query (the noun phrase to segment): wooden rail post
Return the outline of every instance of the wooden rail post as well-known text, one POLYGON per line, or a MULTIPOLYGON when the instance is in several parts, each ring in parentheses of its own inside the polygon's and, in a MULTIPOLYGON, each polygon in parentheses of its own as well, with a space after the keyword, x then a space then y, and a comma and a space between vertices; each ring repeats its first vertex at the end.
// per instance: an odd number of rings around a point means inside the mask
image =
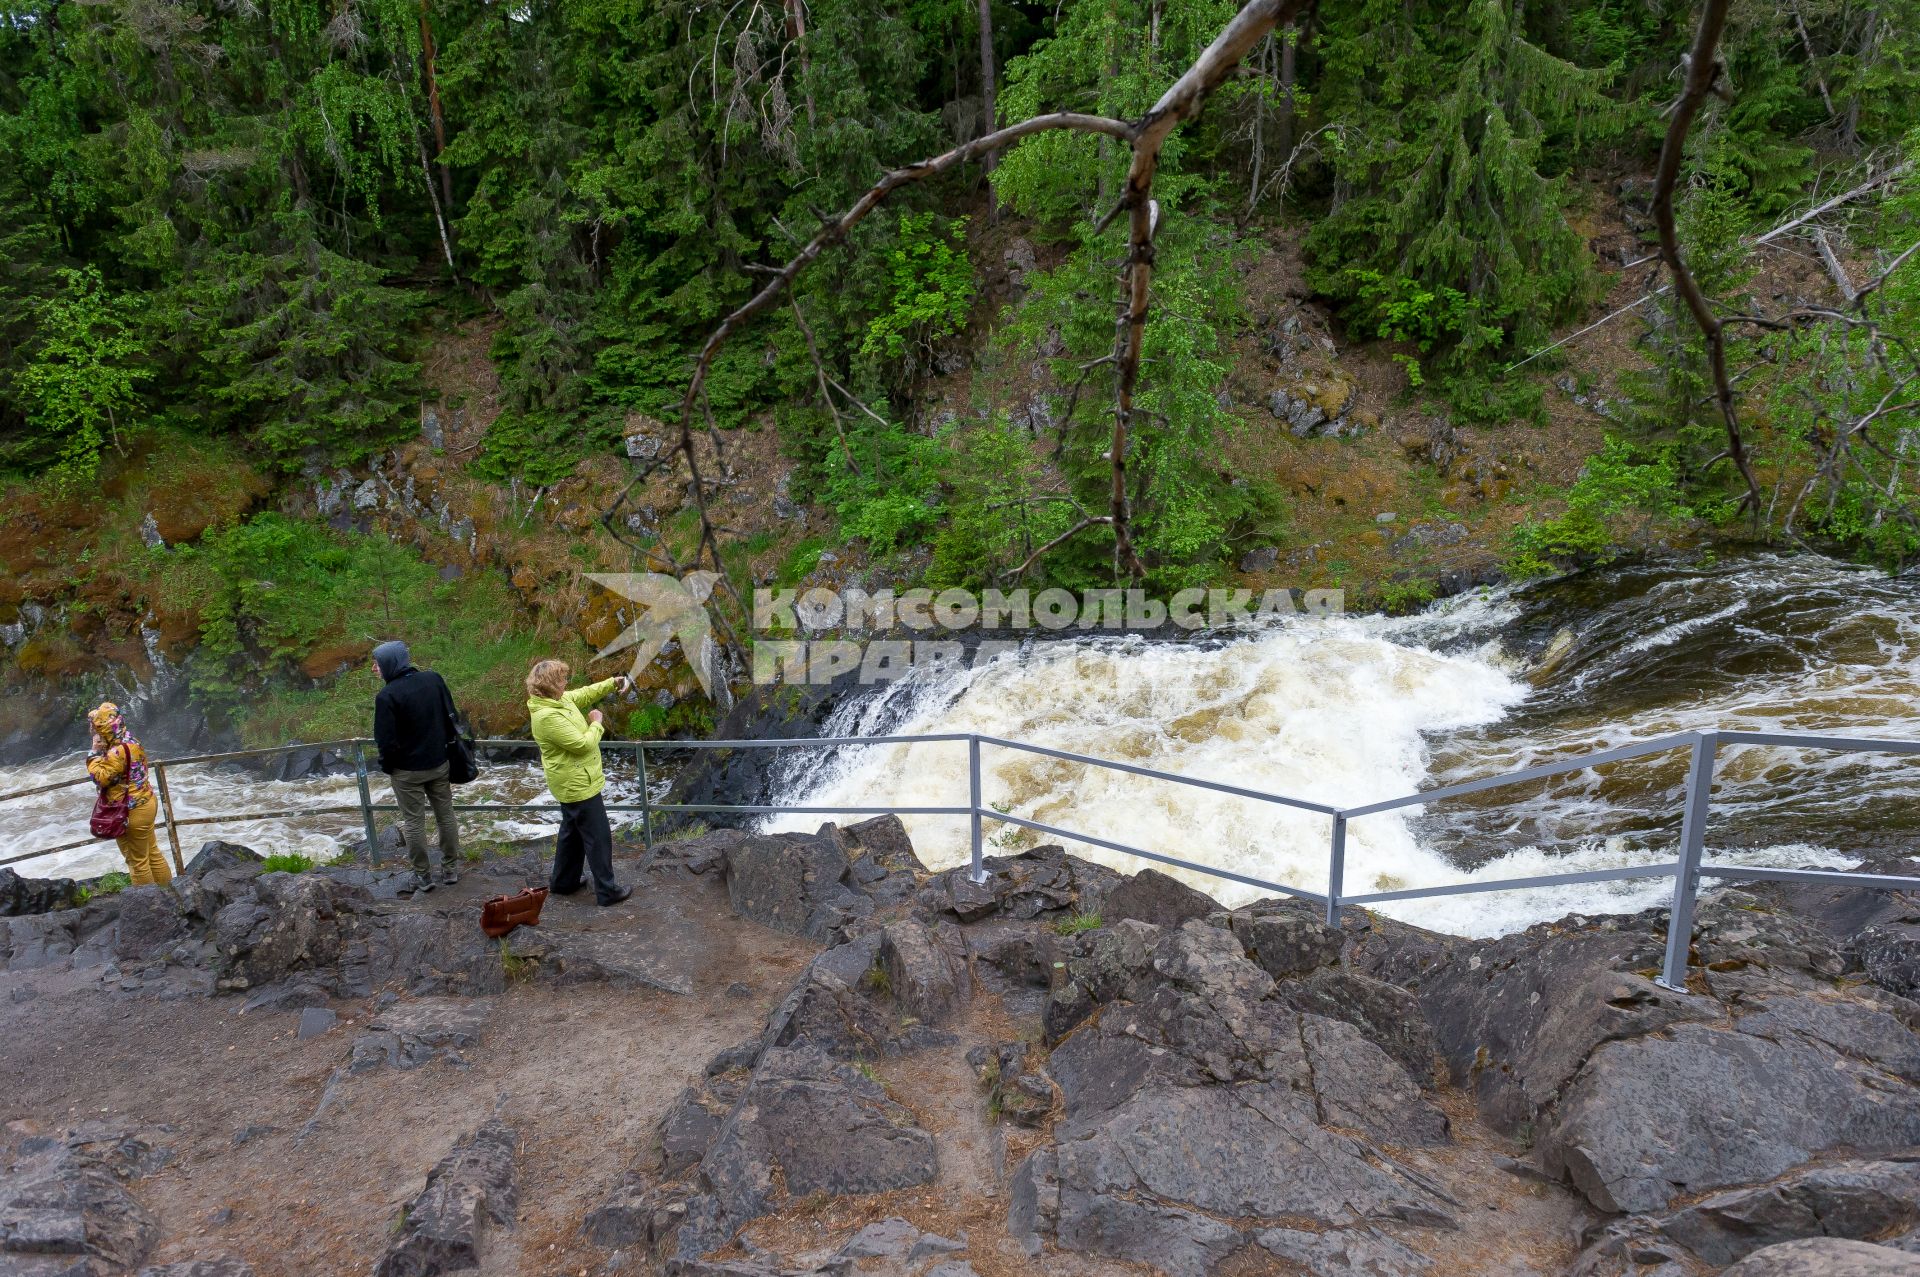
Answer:
POLYGON ((164 763, 156 763, 153 769, 159 797, 166 821, 171 853, 176 873, 184 873, 184 865, 178 829, 175 819, 164 763))

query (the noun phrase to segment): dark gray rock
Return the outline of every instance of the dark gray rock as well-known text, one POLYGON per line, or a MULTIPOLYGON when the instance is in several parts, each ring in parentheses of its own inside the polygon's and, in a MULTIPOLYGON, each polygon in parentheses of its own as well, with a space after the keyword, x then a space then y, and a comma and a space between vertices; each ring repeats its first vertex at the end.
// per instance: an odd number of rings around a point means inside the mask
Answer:
POLYGON ((888 1052, 899 1030, 895 1019, 875 996, 880 982, 880 934, 872 933, 816 956, 770 1018, 761 1046, 768 1048, 810 1044, 841 1059, 867 1058, 888 1052))
POLYGON ((714 1188, 728 1214, 743 1222, 764 1211, 776 1169, 792 1197, 821 1192, 833 1195, 880 1192, 932 1182, 936 1167, 934 1141, 905 1108, 892 1101, 877 1082, 811 1048, 780 1048, 765 1054, 741 1104, 731 1113, 700 1167, 702 1175, 714 1188))
POLYGON ((0 1177, 0 1271, 13 1277, 108 1277, 138 1268, 160 1236, 157 1221, 123 1188, 111 1155, 60 1139, 25 1141, 20 1155, 0 1177))
POLYGON ((841 1256, 852 1259, 878 1258, 905 1261, 922 1235, 922 1231, 903 1218, 891 1217, 876 1223, 865 1226, 843 1245, 838 1252, 841 1256))
POLYGON ((1920 1256, 1864 1242, 1824 1238, 1784 1243, 1757 1252, 1726 1271, 1721 1277, 1913 1277, 1920 1272, 1920 1256))
POLYGON ((478 1046, 492 1004, 486 1002, 425 998, 398 1003, 371 1019, 367 1031, 357 1036, 351 1046, 349 1071, 360 1074, 388 1065, 403 1070, 418 1068, 437 1059, 464 1066, 466 1053, 478 1046))
POLYGON ((344 886, 320 874, 269 874, 254 878, 252 894, 222 907, 214 919, 212 938, 223 960, 217 983, 224 989, 246 989, 280 980, 298 971, 328 971, 344 958, 359 929, 358 914, 371 905, 371 896, 361 889, 344 886))
POLYGON ((1239 570, 1243 572, 1254 573, 1271 571, 1277 564, 1279 551, 1277 547, 1272 545, 1253 547, 1242 555, 1238 563, 1239 570))
POLYGON ((1717 1268, 1738 1262, 1756 1250, 1783 1242, 1818 1237, 1879 1241, 1920 1229, 1920 1160, 1844 1161, 1798 1171, 1770 1184, 1721 1193, 1664 1216, 1637 1216, 1611 1221, 1598 1230, 1574 1271, 1581 1277, 1616 1277, 1632 1272, 1638 1257, 1656 1254, 1717 1268))
POLYGON ((1148 868, 1112 887, 1100 912, 1101 919, 1108 925, 1130 919, 1162 927, 1177 927, 1190 920, 1204 919, 1219 909, 1219 904, 1210 897, 1161 872, 1148 868))
POLYGON ((881 932, 879 963, 894 1003, 904 1015, 933 1026, 944 1022, 963 1012, 971 994, 971 977, 966 963, 964 946, 957 938, 910 919, 887 925, 881 932))
POLYGON ((252 992, 240 1009, 241 1015, 257 1012, 302 1012, 310 1008, 324 1006, 330 999, 330 994, 311 979, 296 978, 263 987, 252 992))
POLYGON ((141 1270, 137 1277, 257 1277, 255 1268, 244 1261, 233 1258, 221 1258, 178 1262, 149 1266, 141 1270))
POLYGON ((1290 1229, 1267 1229, 1254 1234, 1257 1245, 1299 1271, 1319 1277, 1418 1277, 1433 1268, 1429 1259, 1377 1229, 1364 1228, 1318 1232, 1290 1229))
POLYGON ((1896 994, 1910 998, 1920 994, 1920 926, 1902 920, 1868 926, 1853 938, 1851 948, 1865 973, 1880 986, 1896 994))
POLYGON ((1664 1034, 1606 1043, 1597 1049, 1559 1106, 1536 1151, 1547 1172, 1563 1175, 1602 1211, 1643 1212, 1662 1209, 1675 1195, 1770 1179, 1826 1151, 1843 1147, 1870 1153, 1920 1144, 1920 1092, 1892 1080, 1871 1062, 1836 1054, 1832 1047, 1789 1034, 1776 1038, 1682 1023, 1664 1034))
POLYGON ((1247 956, 1277 980, 1306 974, 1339 961, 1344 938, 1340 930, 1328 927, 1308 910, 1283 905, 1269 910, 1236 912, 1228 916, 1228 926, 1244 947, 1247 956))
POLYGON ((696 1261, 729 1244, 740 1228, 788 1197, 876 1193, 930 1183, 936 1172, 934 1139, 867 1074, 835 1060, 815 1044, 725 1052, 714 1061, 704 1084, 682 1095, 661 1126, 652 1165, 630 1173, 587 1218, 588 1236, 601 1246, 649 1246, 672 1256, 668 1264, 696 1261))
POLYGON ((331 1030, 339 1020, 336 1012, 324 1007, 309 1007, 302 1011, 297 1030, 297 1037, 302 1040, 321 1035, 331 1030))
POLYGON ((572 932, 522 926, 505 938, 505 949, 513 960, 534 964, 533 978, 543 983, 562 985, 604 983, 616 988, 653 988, 685 996, 693 991, 688 977, 659 963, 644 944, 636 943, 633 936, 617 932, 572 932))
POLYGON ((0 867, 0 917, 40 914, 73 908, 80 890, 80 884, 74 880, 61 878, 28 878, 20 876, 12 868, 0 867))
POLYGON ((1295 1011, 1279 999, 1275 978, 1248 959, 1241 940, 1226 929, 1191 920, 1177 930, 1126 921, 1077 939, 1053 996, 1074 1008, 1073 1016, 1048 1015, 1050 1028, 1074 1021, 1046 1064, 1065 1105, 1051 1144, 1031 1154, 1016 1176, 1009 1224, 1016 1236, 1050 1237, 1062 1248, 1142 1261, 1173 1274, 1206 1274, 1255 1240, 1239 1219, 1346 1227, 1387 1220, 1447 1226, 1453 1204, 1424 1176, 1401 1165, 1380 1147, 1439 1143, 1447 1139, 1447 1119, 1423 1098, 1405 1069, 1349 1023, 1295 1011))
POLYGON ((989 856, 982 860, 987 882, 974 884, 965 865, 935 875, 918 895, 921 906, 937 914, 948 914, 968 924, 993 915, 1023 920, 1062 910, 1091 914, 1101 913, 1108 893, 1120 877, 1112 871, 1069 856, 1058 846, 1046 845, 1012 857, 989 856))
POLYGON ((652 844, 646 867, 651 870, 679 869, 694 875, 703 875, 717 870, 724 872, 729 848, 754 836, 745 831, 733 829, 720 829, 692 838, 678 838, 652 844))
POLYGON ((1301 979, 1280 980, 1274 997, 1294 1010, 1343 1021, 1350 1024, 1404 1068, 1410 1077, 1425 1088, 1434 1086, 1444 1072, 1434 1035, 1417 998, 1407 990, 1340 968, 1322 968, 1301 979))
POLYGON ((830 825, 819 833, 759 835, 730 843, 726 850, 727 878, 730 903, 737 914, 772 928, 828 943, 846 937, 850 923, 873 912, 873 901, 849 885, 850 863, 830 825))
POLYGON ((373 1277, 429 1277, 481 1266, 487 1229, 512 1226, 517 1209, 516 1153, 517 1133, 494 1119, 461 1142, 429 1174, 425 1188, 405 1207, 395 1239, 376 1266, 373 1277))

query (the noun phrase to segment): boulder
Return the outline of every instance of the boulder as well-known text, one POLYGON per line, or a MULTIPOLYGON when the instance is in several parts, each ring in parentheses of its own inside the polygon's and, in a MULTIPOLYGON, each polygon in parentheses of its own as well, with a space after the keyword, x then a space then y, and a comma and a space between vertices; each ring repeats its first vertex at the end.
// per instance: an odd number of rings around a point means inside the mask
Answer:
POLYGON ((1221 907, 1211 897, 1157 870, 1148 868, 1117 884, 1108 894, 1100 912, 1103 922, 1110 924, 1129 919, 1164 927, 1177 927, 1186 921, 1206 918, 1221 907))
POLYGON ((1920 995, 1920 925, 1903 921, 1892 921, 1868 926, 1854 936, 1850 948, 1867 976, 1880 986, 1896 994, 1910 998, 1920 995))
POLYGON ((6 917, 39 914, 72 908, 77 900, 81 884, 66 878, 24 878, 10 867, 0 867, 0 917, 6 917))
POLYGON ((351 1046, 349 1072, 362 1073, 388 1066, 406 1071, 439 1059, 461 1067, 466 1064, 465 1053, 477 1046, 492 1005, 486 1002, 425 998, 398 1003, 371 1019, 367 1031, 357 1036, 351 1046))
POLYGON ((279 980, 296 971, 329 971, 344 958, 361 929, 358 914, 373 903, 366 890, 340 884, 323 875, 271 873, 254 878, 251 893, 221 908, 213 920, 212 938, 222 960, 217 985, 224 989, 245 989, 279 980))
POLYGON ((1307 908, 1282 904, 1276 907, 1235 912, 1228 917, 1229 928, 1242 944, 1247 956, 1276 979, 1305 974, 1336 963, 1340 958, 1344 937, 1338 929, 1328 927, 1307 908))
POLYGON ((1913 1277, 1920 1272, 1920 1256, 1886 1247, 1857 1241, 1823 1238, 1783 1243, 1757 1252, 1726 1271, 1721 1277, 1913 1277))
POLYGON ((481 1267, 487 1229, 512 1226, 517 1208, 515 1155, 518 1139, 516 1131, 493 1119, 459 1143, 429 1174, 425 1188, 403 1210, 393 1241, 374 1269, 374 1277, 427 1277, 481 1267))
POLYGON ((114 1150, 93 1148, 86 1140, 40 1139, 24 1141, 20 1155, 0 1177, 0 1272, 16 1277, 106 1277, 131 1271, 143 1261, 159 1237, 159 1223, 124 1189, 120 1178, 137 1170, 114 1150))
POLYGON ((935 875, 919 894, 919 903, 927 910, 969 923, 994 915, 1022 921, 1057 911, 1075 911, 1084 914, 1101 914, 1107 894, 1120 877, 1112 871, 1066 855, 1063 848, 1050 844, 1011 857, 985 856, 982 866, 988 881, 977 885, 971 879, 964 865, 935 875))
POLYGON ((1287 979, 1277 982, 1275 997, 1294 1010, 1347 1022, 1404 1068, 1413 1080, 1426 1088, 1435 1085, 1446 1072, 1432 1030, 1416 997, 1407 990, 1340 968, 1322 968, 1301 979, 1287 979))
POLYGON ((878 959, 893 1001, 903 1014, 928 1025, 938 1025, 964 1010, 971 993, 971 977, 966 963, 964 946, 958 941, 916 921, 905 920, 887 925, 882 931, 878 959))
POLYGON ((1653 1255, 1675 1264, 1687 1261, 1716 1268, 1737 1263, 1759 1249, 1786 1242, 1819 1237, 1879 1241, 1920 1236, 1920 1160, 1897 1159, 1878 1161, 1847 1161, 1799 1170, 1773 1183, 1716 1194, 1670 1214, 1614 1219, 1597 1230, 1575 1270, 1578 1277, 1624 1277, 1653 1255))
POLYGON ((1536 1151, 1547 1172, 1563 1175, 1603 1211, 1647 1212, 1664 1208, 1673 1196, 1770 1179, 1832 1149, 1846 1148, 1869 1153, 1920 1145, 1920 1093, 1875 1061, 1895 1041, 1908 1049, 1892 1068, 1911 1074, 1913 1034, 1886 1012, 1803 997, 1773 999, 1764 1013, 1741 1018, 1732 1030, 1695 1023, 1678 1024, 1659 1036, 1640 1036, 1600 1045, 1560 1101, 1536 1151), (1729 1129, 1741 1132, 1739 1139, 1722 1138, 1729 1129))
POLYGON ((848 885, 850 863, 830 825, 817 834, 779 834, 752 836, 730 843, 726 849, 727 879, 730 902, 735 913, 774 929, 820 941, 844 939, 852 922, 873 912, 873 901, 848 885))
POLYGON ((1404 1068, 1349 1023, 1293 1010, 1279 997, 1275 978, 1248 959, 1240 940, 1226 929, 1191 920, 1175 930, 1129 920, 1077 939, 1053 995, 1071 1011, 1047 1017, 1058 1044, 1045 1065, 1065 1108, 1049 1143, 1028 1156, 1016 1176, 1009 1224, 1016 1235, 1052 1240, 1064 1249, 1137 1260, 1172 1274, 1208 1274, 1258 1240, 1252 1221, 1340 1228, 1395 1221, 1447 1226, 1453 1203, 1426 1178, 1386 1153, 1383 1147, 1437 1144, 1449 1138, 1446 1117, 1424 1099, 1404 1068))

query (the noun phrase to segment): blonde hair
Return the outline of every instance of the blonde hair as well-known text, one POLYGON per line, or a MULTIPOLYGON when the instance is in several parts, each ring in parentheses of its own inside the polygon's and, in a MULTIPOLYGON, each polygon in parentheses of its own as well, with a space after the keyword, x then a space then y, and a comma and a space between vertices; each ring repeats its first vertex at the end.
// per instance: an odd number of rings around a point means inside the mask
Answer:
POLYGON ((557 699, 564 694, 570 674, 570 667, 566 662, 555 659, 544 659, 535 663, 524 681, 529 696, 557 699))

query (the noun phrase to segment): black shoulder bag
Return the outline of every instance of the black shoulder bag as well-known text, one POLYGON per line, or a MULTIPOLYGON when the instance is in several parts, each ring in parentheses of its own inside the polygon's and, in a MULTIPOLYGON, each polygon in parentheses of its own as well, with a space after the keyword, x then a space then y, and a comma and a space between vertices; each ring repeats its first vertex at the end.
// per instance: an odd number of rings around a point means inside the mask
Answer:
POLYGON ((449 690, 443 694, 443 706, 446 719, 448 779, 451 784, 458 785, 473 781, 478 774, 477 752, 471 731, 454 706, 449 690))

